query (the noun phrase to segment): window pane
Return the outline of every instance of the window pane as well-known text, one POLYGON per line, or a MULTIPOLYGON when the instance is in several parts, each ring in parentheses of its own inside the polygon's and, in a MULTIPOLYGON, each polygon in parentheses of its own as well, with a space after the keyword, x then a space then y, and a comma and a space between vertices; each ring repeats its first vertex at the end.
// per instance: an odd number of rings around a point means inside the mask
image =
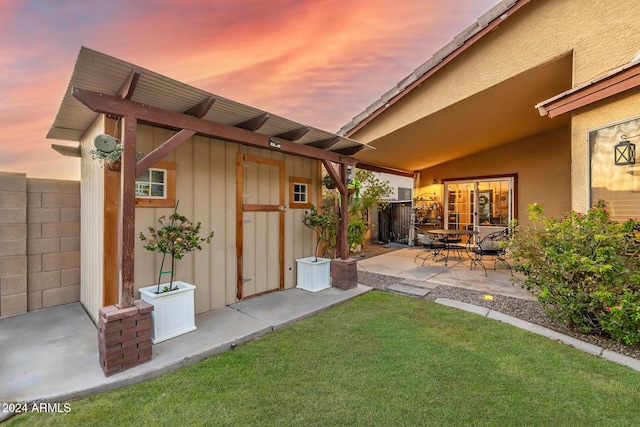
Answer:
POLYGON ((150 176, 150 171, 146 170, 148 171, 146 171, 138 177, 137 176, 136 181, 149 182, 150 176))
MULTIPOLYGON (((620 221, 640 217, 640 166, 633 165, 616 166, 614 160, 615 145, 621 141, 623 135, 632 136, 640 134, 640 118, 628 121, 589 133, 590 151, 591 187, 590 202, 592 206, 600 200, 605 200, 612 219, 620 221)), ((629 139, 631 143, 640 144, 640 139, 629 139)))
POLYGON ((147 197, 150 195, 150 185, 145 183, 141 183, 137 182, 136 185, 136 196, 147 197))
POLYGON ((165 180, 168 172, 165 170, 150 169, 139 176, 136 180, 136 197, 150 197, 165 198, 167 197, 166 190, 166 184, 165 180))
POLYGON ((151 184, 151 196, 154 197, 164 197, 164 190, 165 186, 162 184, 151 184))
POLYGON ((165 174, 164 171, 153 170, 152 173, 152 175, 151 182, 156 183, 164 183, 164 178, 165 174))

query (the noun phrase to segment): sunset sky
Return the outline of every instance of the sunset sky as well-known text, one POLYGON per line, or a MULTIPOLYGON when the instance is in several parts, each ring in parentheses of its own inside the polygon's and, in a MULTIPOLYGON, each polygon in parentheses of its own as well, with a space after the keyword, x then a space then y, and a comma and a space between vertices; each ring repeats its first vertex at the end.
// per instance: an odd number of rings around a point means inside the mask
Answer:
POLYGON ((0 7, 0 172, 19 172, 38 178, 79 179, 79 160, 62 157, 51 149, 49 145, 72 143, 45 139, 69 82, 80 47, 84 46, 135 64, 210 92, 320 129, 335 132, 416 68, 500 0, 110 0, 2 0, 0 7))

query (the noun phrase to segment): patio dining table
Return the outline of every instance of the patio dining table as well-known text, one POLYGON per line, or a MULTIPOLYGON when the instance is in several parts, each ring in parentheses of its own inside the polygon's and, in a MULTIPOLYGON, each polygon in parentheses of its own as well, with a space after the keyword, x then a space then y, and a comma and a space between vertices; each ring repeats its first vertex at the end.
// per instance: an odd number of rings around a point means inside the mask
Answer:
POLYGON ((444 255, 444 265, 447 266, 450 252, 457 252, 460 259, 462 259, 461 253, 462 249, 466 251, 469 243, 471 243, 471 238, 479 233, 476 230, 436 229, 434 230, 428 230, 427 232, 433 239, 445 244, 445 248, 442 252, 444 255))

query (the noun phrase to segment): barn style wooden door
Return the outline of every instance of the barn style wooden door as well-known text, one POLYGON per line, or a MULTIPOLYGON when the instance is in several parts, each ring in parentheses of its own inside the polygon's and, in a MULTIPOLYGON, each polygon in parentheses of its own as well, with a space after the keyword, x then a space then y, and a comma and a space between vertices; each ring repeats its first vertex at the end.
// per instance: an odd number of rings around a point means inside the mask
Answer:
POLYGON ((245 154, 238 154, 236 170, 237 187, 236 234, 238 268, 237 273, 237 299, 241 300, 260 294, 284 289, 284 220, 285 216, 284 203, 284 162, 245 154))

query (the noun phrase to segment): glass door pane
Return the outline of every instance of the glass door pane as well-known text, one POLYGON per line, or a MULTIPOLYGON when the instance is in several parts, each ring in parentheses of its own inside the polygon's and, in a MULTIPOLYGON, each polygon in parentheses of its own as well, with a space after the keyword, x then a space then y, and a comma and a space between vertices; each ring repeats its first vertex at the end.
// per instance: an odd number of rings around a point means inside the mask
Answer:
POLYGON ((508 226, 509 222, 513 219, 513 178, 492 179, 469 181, 449 182, 445 183, 445 228, 454 229, 474 229, 484 235, 508 226))
POLYGON ((480 239, 486 235, 507 227, 512 218, 513 178, 502 179, 479 181, 476 183, 478 191, 477 196, 476 225, 475 229, 479 232, 478 237, 480 239))
POLYGON ((466 230, 473 226, 473 207, 474 182, 460 182, 458 183, 447 183, 445 189, 445 206, 446 210, 445 223, 445 229, 466 230))

